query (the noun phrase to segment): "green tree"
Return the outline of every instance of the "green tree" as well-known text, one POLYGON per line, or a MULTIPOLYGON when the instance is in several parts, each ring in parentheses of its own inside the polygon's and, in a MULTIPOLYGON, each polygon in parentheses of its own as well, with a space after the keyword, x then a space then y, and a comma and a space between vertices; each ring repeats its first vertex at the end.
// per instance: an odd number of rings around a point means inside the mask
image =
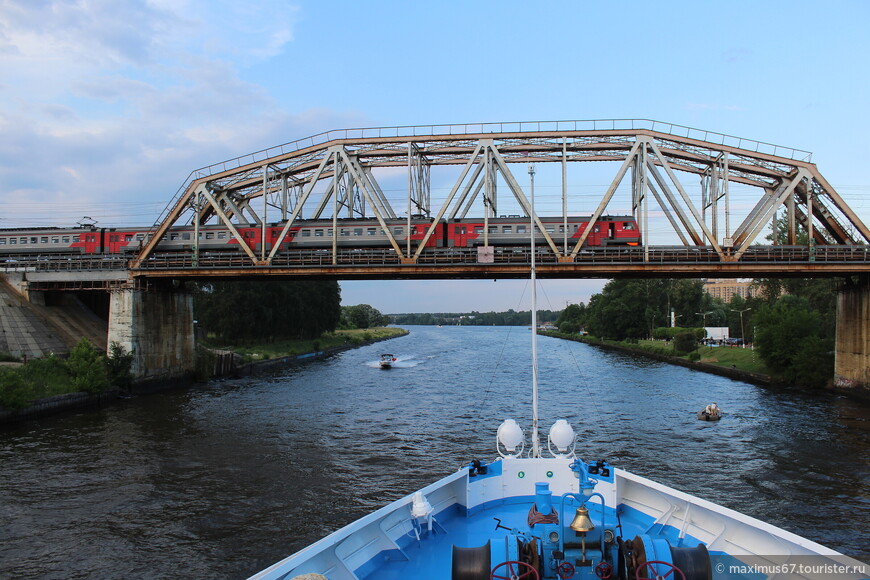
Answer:
POLYGON ((302 339, 316 338, 325 332, 335 330, 340 318, 340 289, 336 281, 305 281, 295 282, 268 280, 255 281, 236 281, 214 282, 199 285, 194 289, 195 310, 199 324, 222 340, 241 342, 253 340, 268 341, 281 338, 302 339))
POLYGON ((342 307, 342 326, 348 328, 365 329, 375 327, 383 326, 389 323, 389 318, 373 307, 367 304, 342 307))
POLYGON ((26 407, 30 404, 32 391, 26 384, 25 380, 16 369, 8 368, 0 368, 0 407, 4 407, 8 409, 18 409, 26 407))
POLYGON ((696 333, 691 331, 684 331, 676 334, 674 338, 674 348, 677 352, 686 353, 697 350, 698 342, 697 343, 696 333))
POLYGON ((784 295, 772 304, 765 304, 761 306, 755 318, 757 329, 755 337, 755 345, 759 355, 768 367, 781 379, 789 383, 810 386, 823 386, 833 375, 833 340, 824 336, 819 313, 812 311, 806 298, 789 295, 784 295))
POLYGON ((652 279, 646 280, 619 280, 608 281, 600 294, 593 295, 586 309, 586 325, 589 332, 597 337, 618 339, 651 337, 654 328, 666 322, 667 318, 669 295, 674 292, 670 281, 652 279))
POLYGON ((110 344, 109 355, 106 362, 109 384, 117 387, 128 392, 132 387, 133 381, 132 367, 133 359, 133 354, 128 352, 118 343, 114 341, 110 344))
POLYGON ((102 393, 109 387, 105 356, 94 347, 87 339, 83 337, 70 353, 67 363, 75 390, 91 393, 102 393))
POLYGON ((582 303, 578 304, 569 304, 560 314, 555 324, 561 332, 568 333, 574 333, 578 332, 585 326, 586 320, 586 305, 582 303))

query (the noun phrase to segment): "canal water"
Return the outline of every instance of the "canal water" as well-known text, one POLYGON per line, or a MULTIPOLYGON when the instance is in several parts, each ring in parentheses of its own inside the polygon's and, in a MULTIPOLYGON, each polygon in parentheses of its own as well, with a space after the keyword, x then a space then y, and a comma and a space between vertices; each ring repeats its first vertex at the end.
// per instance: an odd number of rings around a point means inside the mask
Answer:
MULTIPOLYGON (((349 522, 448 473, 475 458, 493 458, 496 428, 504 418, 513 417, 528 431, 530 424, 530 331, 523 327, 410 327, 410 335, 267 375, 229 380, 122 401, 105 408, 28 422, 0 432, 0 578, 243 578, 349 522), (386 349, 398 356, 398 364, 390 371, 377 369, 377 355, 386 349)), ((569 420, 580 434, 578 452, 587 459, 606 458, 616 465, 780 526, 867 562, 870 558, 870 407, 836 395, 773 390, 586 345, 541 337, 539 359, 542 432, 559 417, 569 420), (714 400, 726 413, 718 424, 696 421, 695 412, 714 400)))

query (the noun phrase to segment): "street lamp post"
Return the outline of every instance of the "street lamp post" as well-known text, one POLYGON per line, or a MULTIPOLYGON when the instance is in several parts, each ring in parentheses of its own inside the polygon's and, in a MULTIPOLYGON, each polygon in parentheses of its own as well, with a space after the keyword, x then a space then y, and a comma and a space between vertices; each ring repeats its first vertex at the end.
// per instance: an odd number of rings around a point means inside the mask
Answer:
POLYGON ((708 311, 710 312, 698 312, 694 314, 698 315, 702 315, 703 319, 702 325, 706 328, 706 316, 715 313, 712 311, 708 311))
POLYGON ((743 321, 743 313, 747 311, 751 310, 751 308, 747 308, 742 310, 731 309, 731 311, 738 312, 740 313, 741 329, 742 348, 745 348, 745 335, 743 321))
POLYGON ((699 312, 694 314, 698 315, 702 315, 702 325, 705 331, 705 336, 704 334, 705 342, 706 342, 707 335, 706 328, 706 316, 713 313, 713 311, 708 311, 710 312, 699 312))

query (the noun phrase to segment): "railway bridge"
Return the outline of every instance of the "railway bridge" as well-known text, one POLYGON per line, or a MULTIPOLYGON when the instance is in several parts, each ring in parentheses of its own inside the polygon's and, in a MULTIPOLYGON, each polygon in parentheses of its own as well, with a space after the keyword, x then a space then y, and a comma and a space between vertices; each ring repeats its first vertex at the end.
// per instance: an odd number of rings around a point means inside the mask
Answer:
POLYGON ((846 277, 839 301, 836 372, 840 384, 870 384, 870 231, 813 164, 810 152, 657 121, 632 119, 416 126, 330 131, 192 171, 152 226, 130 237, 125 253, 18 257, 5 266, 29 293, 88 287, 112 289, 112 316, 109 335, 137 353, 163 348, 166 357, 137 363, 141 375, 179 367, 193 345, 189 297, 181 291, 155 292, 183 279, 228 278, 303 278, 365 279, 526 277, 531 263, 530 233, 535 231, 537 272, 540 277, 582 278, 645 277, 846 277), (612 223, 634 230, 633 237, 621 238, 612 223))

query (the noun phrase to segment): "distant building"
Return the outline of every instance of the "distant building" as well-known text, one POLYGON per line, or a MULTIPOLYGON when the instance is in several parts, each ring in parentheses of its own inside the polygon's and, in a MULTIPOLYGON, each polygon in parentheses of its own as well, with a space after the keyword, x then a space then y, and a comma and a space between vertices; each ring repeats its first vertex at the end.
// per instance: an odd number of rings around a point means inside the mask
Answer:
POLYGON ((741 296, 744 300, 748 298, 753 297, 757 294, 757 289, 752 287, 753 280, 725 279, 707 279, 704 284, 704 290, 710 295, 715 298, 719 298, 725 302, 730 302, 734 294, 741 296))

